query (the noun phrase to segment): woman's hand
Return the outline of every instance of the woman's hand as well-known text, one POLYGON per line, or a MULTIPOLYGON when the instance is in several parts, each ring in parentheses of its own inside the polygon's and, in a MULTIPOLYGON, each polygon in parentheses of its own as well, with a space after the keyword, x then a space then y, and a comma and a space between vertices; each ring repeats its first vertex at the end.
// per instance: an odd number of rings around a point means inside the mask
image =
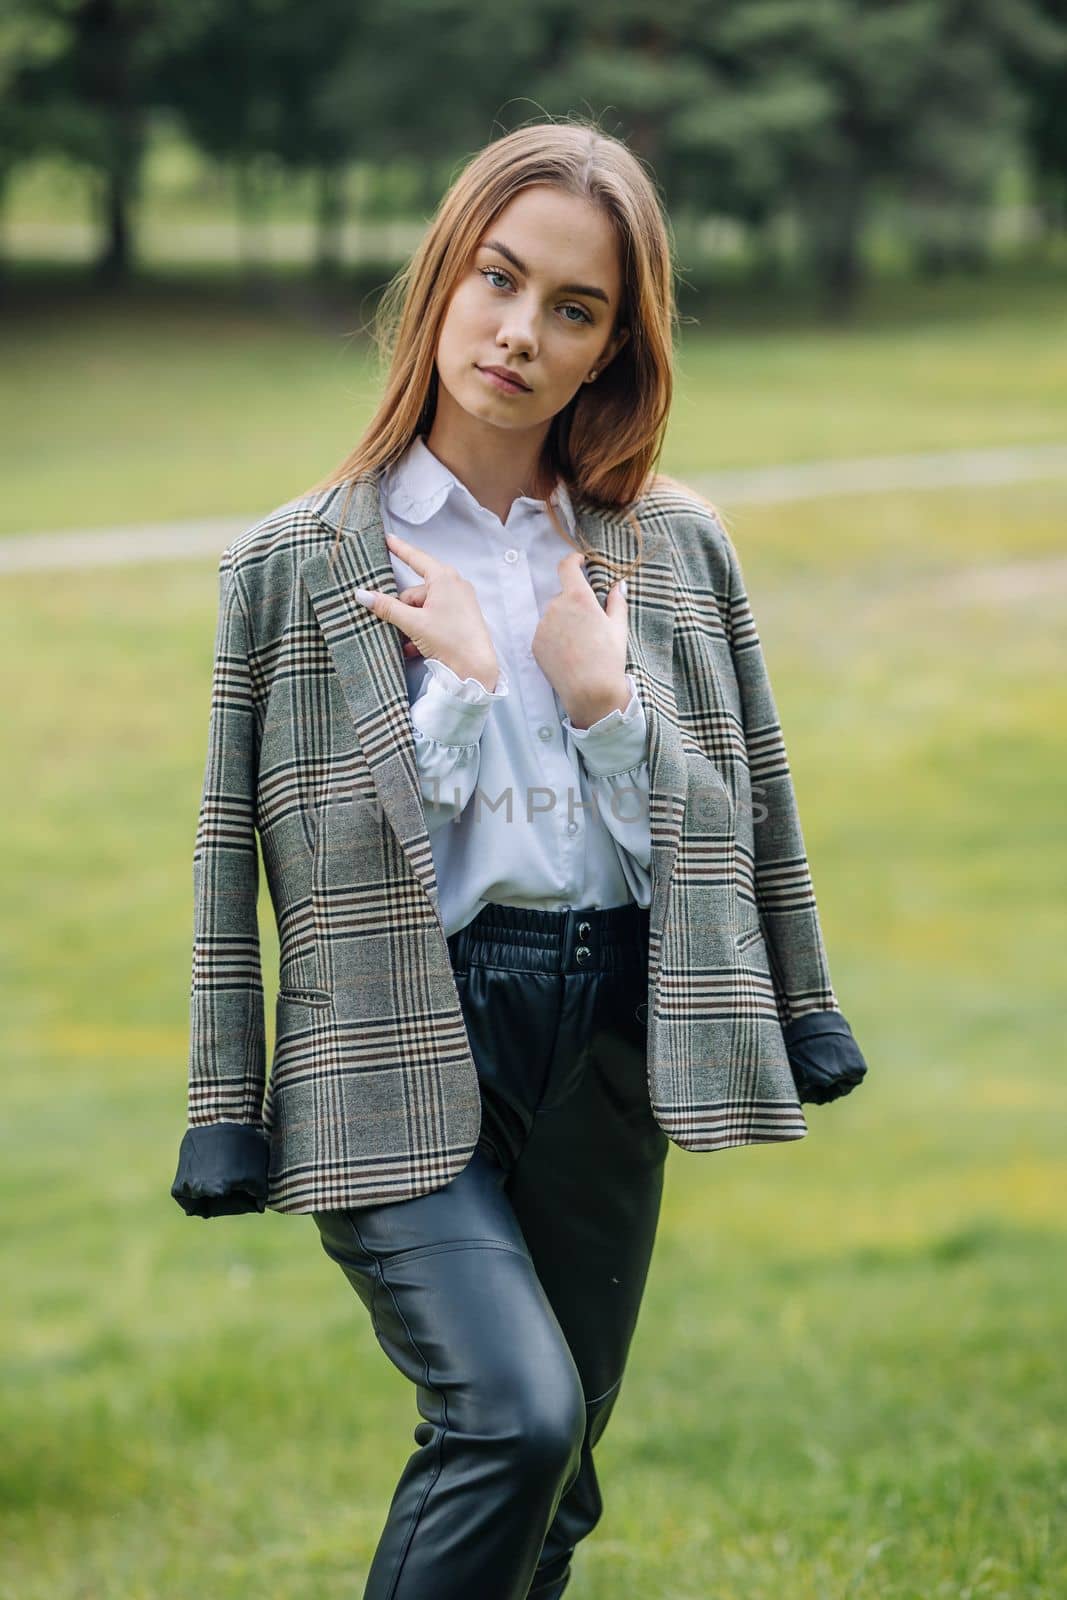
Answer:
POLYGON ((403 598, 357 588, 354 596, 372 609, 379 618, 393 624, 407 637, 403 653, 410 658, 420 656, 438 658, 461 678, 473 677, 491 693, 495 690, 499 673, 495 649, 472 584, 451 566, 397 536, 388 533, 385 540, 391 551, 426 580, 421 584, 402 591, 403 598))
POLYGON ((624 710, 629 702, 625 668, 628 636, 628 610, 622 582, 616 583, 609 592, 603 609, 581 568, 586 556, 574 551, 558 563, 562 591, 550 599, 532 640, 533 656, 555 690, 575 728, 584 728, 616 708, 624 710))

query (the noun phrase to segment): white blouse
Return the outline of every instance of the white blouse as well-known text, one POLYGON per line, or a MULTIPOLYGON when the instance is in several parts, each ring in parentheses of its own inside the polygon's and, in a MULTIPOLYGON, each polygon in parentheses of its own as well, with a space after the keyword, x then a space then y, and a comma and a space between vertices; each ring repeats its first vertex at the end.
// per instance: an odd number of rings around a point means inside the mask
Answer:
MULTIPOLYGON (((434 658, 405 660, 419 778, 447 936, 468 924, 488 902, 554 910, 612 907, 633 900, 646 908, 651 900, 649 794, 646 719, 630 674, 627 710, 614 710, 584 730, 575 729, 531 651, 533 635, 549 601, 561 588, 556 565, 573 548, 559 536, 540 499, 516 497, 503 524, 433 455, 420 434, 381 479, 380 496, 385 530, 455 566, 473 585, 495 649, 501 676, 493 693, 434 658)), ((421 575, 389 551, 398 591, 424 582, 421 575)), ((576 525, 570 497, 560 481, 553 499, 572 534, 576 525)))

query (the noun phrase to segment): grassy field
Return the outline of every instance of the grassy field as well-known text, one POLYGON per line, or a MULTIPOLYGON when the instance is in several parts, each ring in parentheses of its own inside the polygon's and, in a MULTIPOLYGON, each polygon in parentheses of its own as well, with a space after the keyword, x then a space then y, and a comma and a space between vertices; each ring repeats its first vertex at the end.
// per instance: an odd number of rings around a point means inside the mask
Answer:
MULTIPOLYGON (((700 1156, 672 1148, 658 1249, 620 1401, 597 1455, 606 1513, 576 1559, 573 1600, 1058 1600, 1066 1591, 1064 1161, 1062 761, 1066 483, 726 508, 779 700, 839 1000, 871 1064, 868 1080, 842 1103, 808 1109, 808 1139, 700 1156), (985 595, 965 589, 968 573, 1004 569, 985 595)), ((0 1194, 10 1238, 4 1300, 0 1595, 6 1600, 349 1600, 358 1594, 419 1414, 308 1216, 188 1220, 168 1195, 184 1121, 193 839, 203 766, 216 592, 214 561, 7 577, 1 633, 7 708, 3 1046, 6 1068, 0 1194)), ((339 458, 370 403, 373 368, 331 328, 172 295, 103 310, 53 300, 4 327, 6 531, 269 509, 339 458)), ((667 470, 965 445, 1048 442, 1062 435, 1067 299, 963 287, 966 315, 941 285, 912 308, 884 307, 850 332, 720 326, 687 333, 667 470)), ((278 950, 266 893, 261 910, 270 1020, 278 950)))

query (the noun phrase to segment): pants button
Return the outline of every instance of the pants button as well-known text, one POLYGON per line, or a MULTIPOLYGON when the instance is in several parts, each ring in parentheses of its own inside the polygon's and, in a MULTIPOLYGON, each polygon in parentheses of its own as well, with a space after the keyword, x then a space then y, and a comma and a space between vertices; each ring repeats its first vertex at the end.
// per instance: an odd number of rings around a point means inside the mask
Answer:
POLYGON ((591 924, 587 921, 582 921, 578 926, 577 930, 579 938, 583 939, 587 938, 591 930, 591 924))
POLYGON ((583 964, 588 958, 590 954, 589 948, 584 945, 580 945, 576 948, 575 957, 578 962, 583 964))

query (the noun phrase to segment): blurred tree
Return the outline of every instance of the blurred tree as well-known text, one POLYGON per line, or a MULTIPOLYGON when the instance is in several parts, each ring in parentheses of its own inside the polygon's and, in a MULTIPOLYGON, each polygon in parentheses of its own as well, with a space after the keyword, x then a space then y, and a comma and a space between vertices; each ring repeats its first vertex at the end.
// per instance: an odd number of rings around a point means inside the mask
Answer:
POLYGON ((102 245, 96 264, 98 274, 109 281, 127 275, 131 258, 131 215, 138 196, 147 114, 157 98, 159 65, 194 23, 197 0, 5 0, 7 14, 2 35, 15 40, 14 114, 30 119, 21 125, 34 136, 34 154, 54 151, 88 167, 97 179, 102 245))
POLYGON ((67 49, 67 30, 63 20, 49 16, 52 9, 33 0, 9 0, 0 16, 0 206, 2 210, 11 178, 19 164, 47 149, 62 146, 63 108, 50 96, 37 90, 53 62, 67 49))
POLYGON ((581 104, 611 108, 616 128, 652 166, 675 219, 716 215, 741 220, 757 242, 757 265, 765 275, 777 271, 775 236, 783 217, 791 221, 828 313, 846 316, 864 275, 863 234, 878 196, 903 197, 912 210, 912 255, 925 267, 980 261, 996 180, 1005 161, 1018 148, 1023 109, 1012 80, 1015 67, 1057 59, 1058 35, 1031 0, 826 0, 805 8, 777 0, 675 0, 651 13, 644 0, 600 0, 595 10, 570 14, 555 0, 528 0, 524 69, 531 98, 559 114, 581 104), (938 239, 947 218, 955 230, 938 239))
MULTIPOLYGON (((831 314, 844 315, 863 279, 865 225, 882 198, 904 201, 906 244, 922 269, 982 264, 996 180, 1026 140, 1048 185, 1061 180, 1067 125, 1063 108, 1064 0, 816 0, 806 8, 781 0, 666 0, 653 12, 644 0, 602 0, 582 13, 558 0, 528 0, 519 11, 456 0, 8 0, 0 31, 0 85, 11 91, 0 117, 0 180, 29 149, 61 149, 99 174, 104 238, 100 267, 110 275, 125 271, 149 109, 168 106, 200 149, 236 171, 238 211, 251 219, 265 172, 311 174, 316 201, 318 269, 335 274, 341 261, 347 185, 354 168, 378 209, 432 210, 458 165, 495 134, 531 120, 581 113, 622 138, 647 162, 675 222, 733 218, 756 240, 759 270, 778 271, 781 224, 789 224, 831 314)), ((245 226, 245 260, 256 268, 256 241, 245 226)))
POLYGON ((484 142, 492 115, 513 86, 529 21, 504 12, 486 13, 462 0, 302 0, 199 0, 200 27, 165 61, 161 93, 199 147, 217 159, 234 161, 239 175, 239 203, 247 215, 254 204, 253 172, 266 156, 290 171, 312 173, 317 193, 317 270, 331 276, 340 265, 346 175, 351 164, 408 162, 417 179, 415 203, 432 210, 447 179, 441 157, 484 142))
MULTIPOLYGON (((712 204, 757 224, 785 204, 792 212, 828 313, 846 315, 863 277, 862 235, 876 193, 901 195, 929 219, 951 206, 968 206, 984 227, 998 172, 1019 138, 1023 110, 1012 83, 1013 64, 1045 62, 1056 55, 1063 35, 1041 18, 1033 0, 827 0, 806 8, 778 0, 750 0, 738 6, 719 2, 701 10, 690 49, 706 75, 703 94, 689 97, 668 123, 669 145, 709 181, 712 204)), ((917 229, 912 245, 916 259, 928 266, 951 258, 952 244, 940 244, 917 229)), ((974 237, 956 247, 956 259, 973 261, 982 251, 974 237)))
POLYGON ((1067 15, 1064 0, 1037 0, 1041 24, 1049 33, 1040 52, 1029 52, 1023 58, 1013 57, 1011 67, 1022 92, 1024 104, 1024 134, 1034 188, 1043 217, 1046 236, 1063 233, 1067 228, 1067 38, 1062 27, 1067 15))
POLYGON ((346 102, 331 92, 339 56, 345 56, 361 22, 362 6, 347 0, 221 0, 197 0, 198 24, 160 66, 160 99, 175 112, 192 140, 211 158, 234 165, 237 210, 245 225, 245 269, 254 277, 258 267, 251 230, 257 209, 257 177, 265 158, 287 168, 316 172, 318 196, 318 264, 327 271, 337 263, 343 208, 342 172, 358 146, 357 129, 346 102))

